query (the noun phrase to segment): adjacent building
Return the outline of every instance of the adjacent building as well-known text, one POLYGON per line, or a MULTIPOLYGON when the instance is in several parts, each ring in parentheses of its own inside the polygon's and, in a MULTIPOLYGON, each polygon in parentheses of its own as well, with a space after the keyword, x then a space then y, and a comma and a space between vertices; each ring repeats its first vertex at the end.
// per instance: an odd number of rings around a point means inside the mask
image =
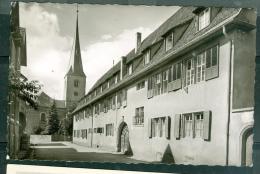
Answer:
POLYGON ((255 39, 256 35, 255 26, 256 12, 252 9, 225 8, 209 7, 183 7, 174 14, 157 29, 142 41, 141 33, 137 33, 136 40, 136 48, 130 52, 100 78, 86 95, 82 97, 73 113, 73 121, 74 127, 73 142, 84 146, 131 154, 137 159, 148 161, 172 162, 177 164, 212 165, 252 165, 252 158, 254 98, 255 54, 255 39))
MULTIPOLYGON (((10 31, 11 31, 10 38, 10 55, 9 60, 10 64, 9 71, 9 80, 12 81, 12 84, 17 84, 20 80, 26 78, 20 74, 20 66, 26 66, 27 64, 26 38, 26 32, 25 28, 20 27, 19 22, 19 3, 15 2, 11 4, 11 8, 10 31)), ((23 147, 21 145, 21 137, 23 136, 26 123, 25 115, 23 111, 26 110, 27 106, 24 101, 19 98, 19 90, 15 89, 9 90, 9 101, 8 105, 9 112, 7 116, 8 142, 9 156, 13 158, 17 158, 21 155, 21 151, 23 147)))

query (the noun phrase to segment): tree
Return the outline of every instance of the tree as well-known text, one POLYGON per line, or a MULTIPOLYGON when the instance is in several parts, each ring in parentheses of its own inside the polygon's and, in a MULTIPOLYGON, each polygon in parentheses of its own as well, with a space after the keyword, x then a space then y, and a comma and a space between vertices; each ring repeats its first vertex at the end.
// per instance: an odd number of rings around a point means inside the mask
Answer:
POLYGON ((15 93, 19 98, 27 103, 35 109, 39 108, 38 107, 37 100, 39 91, 41 90, 42 86, 37 80, 30 81, 16 70, 15 69, 13 65, 10 65, 9 70, 9 88, 11 92, 11 93, 15 93))
POLYGON ((52 107, 51 105, 51 107, 49 115, 47 117, 47 123, 45 129, 44 134, 50 135, 54 134, 58 132, 60 126, 59 123, 57 110, 56 105, 54 100, 52 107))

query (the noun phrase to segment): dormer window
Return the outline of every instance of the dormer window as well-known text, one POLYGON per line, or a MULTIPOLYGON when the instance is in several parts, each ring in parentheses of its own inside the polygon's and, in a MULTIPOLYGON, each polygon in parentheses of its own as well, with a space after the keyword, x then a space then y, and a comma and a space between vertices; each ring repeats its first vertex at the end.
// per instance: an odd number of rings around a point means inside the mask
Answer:
POLYGON ((210 8, 207 8, 205 9, 198 14, 198 30, 201 30, 206 27, 210 24, 210 8))
POLYGON ((151 59, 150 49, 149 48, 146 52, 145 50, 144 57, 144 63, 145 65, 149 63, 151 59))
POLYGON ((167 51, 171 49, 172 47, 173 49, 174 41, 174 33, 172 32, 168 34, 165 38, 165 50, 167 51))
POLYGON ((131 62, 127 67, 128 76, 129 74, 130 76, 133 72, 133 64, 131 62))

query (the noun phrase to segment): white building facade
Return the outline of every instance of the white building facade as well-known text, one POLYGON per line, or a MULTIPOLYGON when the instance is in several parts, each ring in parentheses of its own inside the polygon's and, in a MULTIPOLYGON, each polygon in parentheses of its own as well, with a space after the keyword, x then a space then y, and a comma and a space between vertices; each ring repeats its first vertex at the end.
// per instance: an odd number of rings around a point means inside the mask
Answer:
POLYGON ((137 34, 137 46, 117 64, 101 77, 92 88, 79 102, 73 113, 73 142, 84 146, 132 154, 136 160, 169 162, 178 164, 211 165, 252 165, 252 134, 254 106, 255 41, 255 14, 253 10, 249 9, 189 7, 183 7, 172 16, 141 43, 140 33, 137 34))

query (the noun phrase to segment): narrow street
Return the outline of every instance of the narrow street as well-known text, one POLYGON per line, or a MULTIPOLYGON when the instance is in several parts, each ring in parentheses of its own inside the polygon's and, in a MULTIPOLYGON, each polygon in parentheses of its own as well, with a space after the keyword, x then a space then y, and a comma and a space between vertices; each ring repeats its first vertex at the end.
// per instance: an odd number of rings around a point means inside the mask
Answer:
POLYGON ((99 162, 111 162, 130 163, 140 163, 140 162, 144 163, 143 161, 139 161, 131 158, 131 157, 125 155, 119 154, 106 153, 94 152, 77 152, 75 149, 65 145, 61 144, 44 144, 40 145, 37 145, 37 148, 33 148, 31 149, 33 154, 31 155, 30 159, 45 160, 57 160, 74 161, 78 161, 99 162))

